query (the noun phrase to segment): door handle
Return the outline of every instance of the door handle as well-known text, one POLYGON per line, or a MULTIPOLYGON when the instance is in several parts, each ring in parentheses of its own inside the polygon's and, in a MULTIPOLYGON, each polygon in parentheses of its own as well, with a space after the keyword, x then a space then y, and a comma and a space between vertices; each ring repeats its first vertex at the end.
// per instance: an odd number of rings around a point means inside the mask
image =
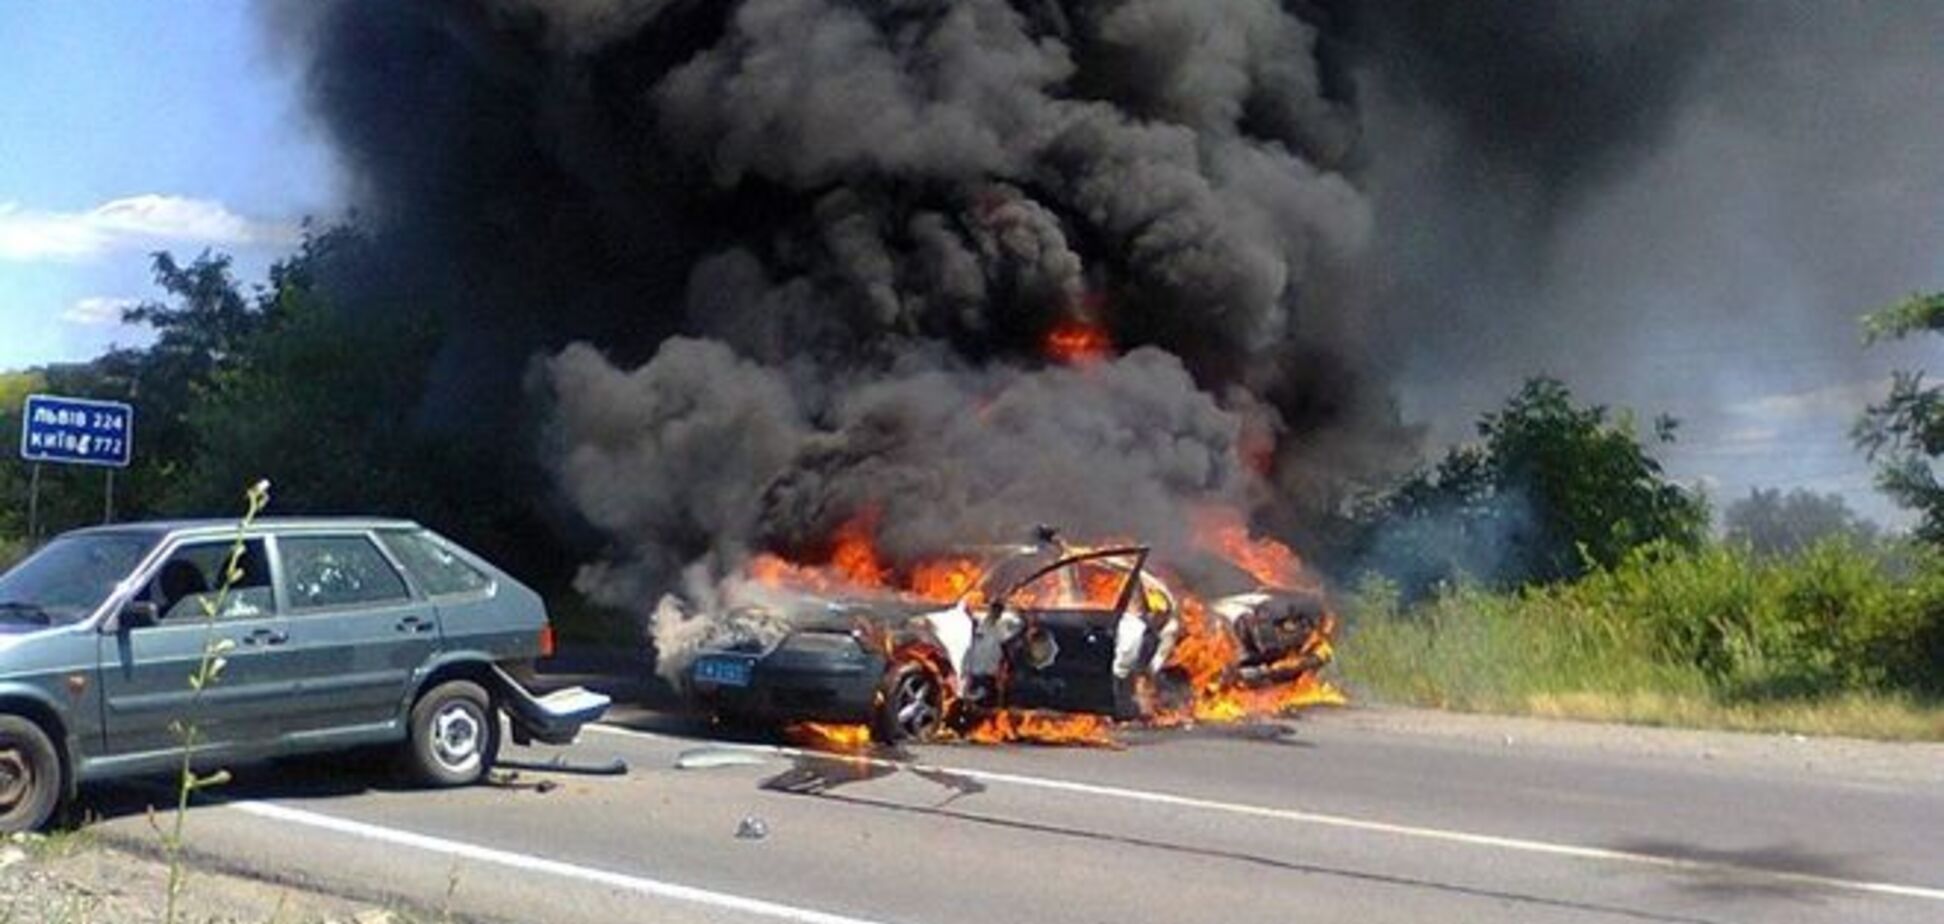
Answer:
POLYGON ((288 634, 281 631, 265 628, 254 630, 243 637, 242 641, 243 645, 261 645, 272 646, 284 644, 288 641, 288 634))
POLYGON ((408 633, 429 633, 435 628, 432 621, 422 619, 416 616, 407 616, 400 620, 395 626, 396 631, 408 633))

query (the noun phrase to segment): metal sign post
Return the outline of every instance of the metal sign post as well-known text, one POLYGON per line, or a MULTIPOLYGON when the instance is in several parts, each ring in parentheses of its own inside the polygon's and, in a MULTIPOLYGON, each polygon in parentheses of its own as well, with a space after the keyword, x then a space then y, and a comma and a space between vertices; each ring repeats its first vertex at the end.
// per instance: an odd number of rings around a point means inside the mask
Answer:
POLYGON ((112 521, 114 513, 114 469, 127 467, 131 461, 135 415, 132 406, 124 403, 38 394, 27 396, 22 412, 21 459, 34 463, 30 483, 29 536, 37 536, 40 463, 92 465, 107 467, 104 503, 104 522, 112 521))
POLYGON ((41 465, 36 463, 31 466, 28 514, 28 524, 27 541, 30 548, 36 541, 38 533, 38 500, 41 465))

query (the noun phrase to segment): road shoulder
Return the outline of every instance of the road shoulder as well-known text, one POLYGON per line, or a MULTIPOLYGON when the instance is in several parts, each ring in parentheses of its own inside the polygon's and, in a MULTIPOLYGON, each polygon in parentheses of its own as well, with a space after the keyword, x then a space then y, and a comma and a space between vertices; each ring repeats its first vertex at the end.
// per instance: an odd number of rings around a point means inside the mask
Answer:
MULTIPOLYGON (((163 921, 169 874, 168 865, 152 852, 124 847, 83 829, 47 837, 17 836, 0 840, 0 915, 0 921, 117 922, 136 924, 163 921)), ((286 924, 402 924, 440 917, 373 905, 302 888, 220 871, 190 864, 177 919, 185 924, 209 922, 279 922, 286 924)))
POLYGON ((1589 722, 1562 719, 1450 712, 1390 706, 1352 706, 1313 710, 1305 715, 1307 728, 1324 734, 1335 732, 1375 733, 1422 739, 1441 739, 1477 747, 1542 749, 1557 752, 1705 764, 1719 768, 1839 779, 1853 782, 1944 783, 1944 744, 1870 741, 1862 739, 1718 731, 1589 722))

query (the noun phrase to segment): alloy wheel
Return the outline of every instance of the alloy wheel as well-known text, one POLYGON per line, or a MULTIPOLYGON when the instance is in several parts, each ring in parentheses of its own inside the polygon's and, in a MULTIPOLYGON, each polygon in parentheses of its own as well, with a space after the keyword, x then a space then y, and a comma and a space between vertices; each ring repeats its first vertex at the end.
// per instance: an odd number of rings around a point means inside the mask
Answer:
POLYGON ((453 702, 447 704, 436 713, 432 722, 431 748, 434 759, 447 770, 458 773, 468 772, 478 765, 484 736, 484 718, 473 704, 466 702, 453 702))

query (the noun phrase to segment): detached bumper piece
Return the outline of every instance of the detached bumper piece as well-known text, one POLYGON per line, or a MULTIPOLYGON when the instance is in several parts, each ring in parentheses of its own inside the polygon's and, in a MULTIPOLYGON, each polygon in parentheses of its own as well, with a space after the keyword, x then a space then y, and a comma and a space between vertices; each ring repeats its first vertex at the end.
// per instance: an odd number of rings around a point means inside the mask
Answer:
POLYGON ((600 720, 612 703, 609 696, 577 686, 563 689, 537 697, 501 668, 494 666, 494 671, 501 690, 504 708, 511 721, 514 741, 523 745, 535 741, 552 745, 567 745, 574 741, 583 725, 600 720))

